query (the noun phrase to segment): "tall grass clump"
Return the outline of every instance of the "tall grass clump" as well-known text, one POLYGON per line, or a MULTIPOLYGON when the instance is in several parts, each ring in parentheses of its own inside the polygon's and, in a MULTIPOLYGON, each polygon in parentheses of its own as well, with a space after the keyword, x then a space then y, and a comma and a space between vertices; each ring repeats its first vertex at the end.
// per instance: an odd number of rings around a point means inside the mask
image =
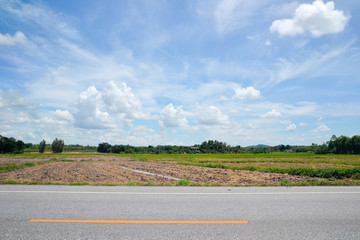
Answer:
POLYGON ((186 186, 190 185, 190 181, 187 179, 180 179, 176 184, 176 186, 186 186))

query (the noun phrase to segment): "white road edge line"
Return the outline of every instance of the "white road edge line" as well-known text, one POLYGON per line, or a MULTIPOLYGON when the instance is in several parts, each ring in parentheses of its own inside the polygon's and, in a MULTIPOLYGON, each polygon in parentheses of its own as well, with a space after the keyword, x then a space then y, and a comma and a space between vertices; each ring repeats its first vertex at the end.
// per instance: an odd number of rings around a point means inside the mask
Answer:
POLYGON ((192 192, 194 193, 188 192, 169 192, 165 193, 155 192, 85 192, 65 191, 0 191, 0 193, 35 193, 58 194, 96 194, 123 195, 299 195, 304 194, 302 195, 309 194, 317 195, 320 194, 360 194, 360 192, 277 192, 245 193, 234 192, 214 193, 210 193, 192 192))

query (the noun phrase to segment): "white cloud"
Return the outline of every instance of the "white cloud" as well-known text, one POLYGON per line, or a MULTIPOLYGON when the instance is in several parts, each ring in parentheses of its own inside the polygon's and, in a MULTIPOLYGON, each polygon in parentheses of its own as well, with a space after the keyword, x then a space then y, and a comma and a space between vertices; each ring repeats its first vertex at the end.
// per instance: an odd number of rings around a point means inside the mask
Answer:
POLYGON ((77 127, 89 129, 102 129, 115 127, 111 120, 109 114, 100 110, 101 98, 101 94, 93 85, 85 91, 81 93, 77 103, 76 102, 76 107, 78 111, 75 117, 76 122, 75 123, 77 127))
POLYGON ((142 117, 144 114, 141 113, 141 102, 132 92, 131 88, 127 87, 127 83, 123 83, 119 86, 111 80, 102 95, 103 100, 107 108, 110 112, 117 113, 121 113, 125 114, 125 118, 131 118, 129 119, 142 117))
POLYGON ((0 8, 2 8, 8 12, 14 14, 17 20, 22 21, 26 23, 32 24, 33 23, 37 24, 43 28, 49 33, 56 34, 60 33, 64 36, 74 39, 79 39, 78 31, 67 23, 66 19, 63 14, 59 14, 55 13, 40 3, 30 4, 19 1, 5 1, 4 3, 0 4, 0 8))
POLYGON ((276 64, 278 68, 275 72, 271 73, 270 80, 265 83, 271 85, 275 85, 284 81, 295 78, 300 76, 313 77, 322 74, 327 71, 329 71, 329 65, 334 64, 338 61, 339 57, 343 55, 348 52, 351 47, 352 41, 342 47, 332 49, 327 52, 322 53, 317 51, 314 51, 309 54, 302 56, 297 60, 289 60, 282 58, 278 59, 276 64))
POLYGON ((331 34, 338 33, 343 31, 350 17, 344 15, 343 11, 335 10, 334 2, 332 1, 325 3, 321 0, 317 0, 310 4, 302 4, 296 9, 294 17, 291 19, 287 19, 275 20, 272 24, 270 28, 270 32, 278 32, 282 36, 286 35, 293 36, 300 34, 304 34, 306 32, 310 32, 312 36, 317 37, 327 34, 331 34))
POLYGON ((284 120, 280 122, 280 123, 284 125, 289 125, 293 123, 288 119, 286 120, 284 120))
POLYGON ((242 88, 234 88, 235 92, 234 98, 237 99, 247 99, 247 100, 260 98, 261 96, 260 91, 251 86, 250 87, 242 88))
POLYGON ((222 125, 230 123, 227 115, 222 113, 218 108, 214 106, 210 106, 202 107, 198 106, 196 110, 197 111, 196 116, 199 123, 199 124, 210 125, 222 125))
POLYGON ((189 114, 185 112, 184 112, 181 105, 175 109, 172 103, 170 103, 161 111, 160 118, 160 124, 161 126, 170 127, 182 127, 186 126, 188 121, 187 122, 186 116, 189 114))
POLYGON ((288 132, 292 132, 296 131, 296 124, 292 123, 293 124, 288 125, 285 130, 288 132))
POLYGON ((219 34, 224 34, 243 27, 250 23, 248 18, 255 13, 258 6, 258 1, 238 0, 222 0, 216 7, 214 14, 216 26, 216 28, 219 34))
POLYGON ((20 96, 16 91, 4 91, 0 89, 0 109, 3 108, 9 108, 16 107, 25 106, 28 104, 25 99, 20 96))
POLYGON ((270 40, 266 40, 265 43, 266 46, 270 46, 271 45, 271 41, 270 40))
POLYGON ((301 122, 300 121, 299 126, 303 127, 307 126, 307 124, 303 122, 301 122))
POLYGON ((71 113, 70 113, 66 110, 58 110, 60 109, 56 110, 56 111, 52 113, 53 118, 59 121, 69 122, 73 122, 74 120, 74 119, 71 113))
POLYGON ((61 124, 61 126, 66 127, 71 127, 75 120, 71 113, 66 110, 59 110, 58 108, 58 110, 51 112, 50 115, 41 119, 35 119, 33 122, 37 123, 42 129, 47 128, 45 129, 58 128, 61 124))
POLYGON ((247 35, 247 39, 250 40, 254 40, 258 41, 260 39, 259 35, 247 35))
POLYGON ((278 118, 282 116, 282 114, 274 109, 273 109, 260 117, 265 118, 278 118))
POLYGON ((319 125, 320 126, 315 129, 310 132, 318 133, 323 132, 327 132, 331 130, 329 127, 322 122, 320 122, 319 125))
POLYGON ((9 34, 8 33, 4 34, 4 35, 0 33, 0 45, 4 45, 11 46, 18 44, 25 44, 27 41, 28 40, 26 36, 20 31, 17 32, 13 35, 15 36, 12 36, 9 34))

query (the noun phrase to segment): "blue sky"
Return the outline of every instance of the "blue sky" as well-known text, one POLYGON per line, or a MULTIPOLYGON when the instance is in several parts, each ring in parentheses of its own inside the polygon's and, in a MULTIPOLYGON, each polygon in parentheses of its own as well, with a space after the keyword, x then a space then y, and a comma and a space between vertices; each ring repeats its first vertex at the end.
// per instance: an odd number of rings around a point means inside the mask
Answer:
POLYGON ((211 139, 225 142, 229 144, 245 146, 259 143, 273 145, 283 144, 304 145, 327 142, 333 134, 350 136, 360 134, 360 51, 359 47, 360 3, 356 0, 328 1, 241 0, 137 1, 96 1, 90 0, 34 1, 1 0, 0 5, 0 134, 36 144, 43 139, 50 143, 55 137, 63 139, 66 144, 96 145, 104 141, 113 144, 128 144, 137 146, 158 145, 191 145, 211 139))

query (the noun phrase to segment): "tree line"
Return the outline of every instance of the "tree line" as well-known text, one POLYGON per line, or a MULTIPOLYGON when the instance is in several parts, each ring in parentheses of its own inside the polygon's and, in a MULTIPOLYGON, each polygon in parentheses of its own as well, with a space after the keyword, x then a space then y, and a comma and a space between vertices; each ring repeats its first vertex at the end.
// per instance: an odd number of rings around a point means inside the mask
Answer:
POLYGON ((316 149, 315 153, 324 154, 328 153, 339 154, 360 154, 360 137, 359 135, 355 135, 350 138, 351 137, 344 136, 336 137, 336 135, 333 135, 330 140, 325 144, 321 145, 316 149))
POLYGON ((254 154, 278 152, 295 152, 297 153, 304 152, 320 154, 360 154, 360 135, 355 135, 351 137, 344 136, 336 137, 334 134, 329 141, 321 145, 313 144, 310 146, 298 146, 282 145, 272 146, 260 145, 247 147, 235 146, 231 146, 222 141, 212 140, 204 141, 203 143, 192 146, 184 146, 162 145, 154 146, 150 145, 146 147, 137 147, 129 145, 112 145, 106 142, 100 143, 97 147, 93 146, 71 145, 65 145, 63 140, 57 138, 50 144, 46 144, 46 140, 42 140, 38 145, 34 145, 31 143, 25 143, 21 140, 17 140, 12 137, 8 138, 0 135, 0 153, 13 153, 11 154, 23 153, 25 149, 39 151, 40 154, 50 150, 54 153, 60 153, 64 151, 71 151, 92 152, 96 151, 102 153, 129 154, 180 154, 203 153, 226 153, 231 154, 250 153, 254 154))
POLYGON ((208 140, 190 147, 186 146, 174 146, 166 145, 164 146, 160 145, 155 147, 151 145, 147 147, 136 147, 128 145, 112 145, 106 142, 98 144, 97 151, 101 153, 120 153, 127 154, 131 153, 136 154, 161 154, 206 153, 219 153, 238 154, 243 153, 258 154, 262 153, 263 154, 275 152, 285 152, 327 154, 327 153, 336 154, 360 154, 360 136, 355 134, 352 138, 344 136, 337 137, 333 135, 330 141, 321 145, 313 144, 310 146, 293 146, 280 144, 276 146, 266 146, 262 145, 246 147, 242 147, 239 145, 235 146, 231 146, 223 142, 215 140, 208 140))
POLYGON ((16 140, 15 138, 11 137, 10 138, 0 135, 0 153, 4 154, 7 153, 11 153, 15 154, 19 153, 23 153, 23 151, 25 147, 25 143, 21 140, 16 140))
MULTIPOLYGON (((23 153, 25 148, 32 148, 35 146, 31 143, 25 143, 21 140, 16 140, 15 138, 11 137, 10 138, 0 135, 0 153, 3 154, 16 154, 23 153)), ((50 146, 53 153, 61 153, 63 150, 65 145, 63 140, 56 138, 55 139, 50 146)), ((45 150, 47 146, 45 140, 43 140, 38 144, 38 149, 39 153, 44 153, 45 150)))

